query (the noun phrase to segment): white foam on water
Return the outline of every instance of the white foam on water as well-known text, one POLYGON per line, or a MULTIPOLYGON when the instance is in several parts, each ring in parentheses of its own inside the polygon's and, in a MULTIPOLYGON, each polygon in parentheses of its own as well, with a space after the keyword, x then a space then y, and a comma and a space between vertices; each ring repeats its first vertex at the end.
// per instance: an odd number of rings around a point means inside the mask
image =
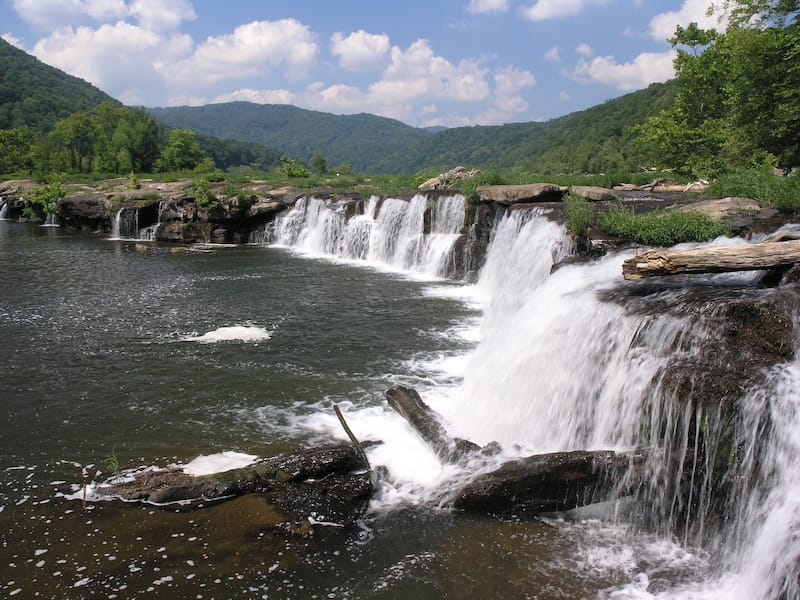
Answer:
POLYGON ((258 342, 270 340, 273 332, 262 327, 248 326, 225 326, 198 336, 189 336, 185 337, 180 341, 202 343, 206 344, 230 341, 251 342, 258 342))
POLYGON ((222 472, 234 469, 247 467, 258 460, 258 456, 232 451, 226 451, 211 455, 202 455, 185 464, 176 466, 182 469, 184 473, 194 476, 208 475, 222 472))

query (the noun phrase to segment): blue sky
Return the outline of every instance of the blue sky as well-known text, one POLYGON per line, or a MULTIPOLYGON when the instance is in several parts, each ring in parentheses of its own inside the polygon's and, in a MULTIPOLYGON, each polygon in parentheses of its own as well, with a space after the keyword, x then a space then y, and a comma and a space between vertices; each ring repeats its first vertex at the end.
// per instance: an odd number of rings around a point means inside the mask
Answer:
POLYGON ((372 0, 80 0, 2 0, 0 7, 0 36, 49 64, 88 81, 126 104, 151 106, 196 105, 234 100, 288 104, 338 114, 367 112, 401 120, 415 126, 453 126, 545 120, 588 107, 673 76, 671 47, 665 42, 677 25, 697 21, 706 26, 718 26, 719 17, 706 15, 710 0, 405 0, 401 2, 372 0))

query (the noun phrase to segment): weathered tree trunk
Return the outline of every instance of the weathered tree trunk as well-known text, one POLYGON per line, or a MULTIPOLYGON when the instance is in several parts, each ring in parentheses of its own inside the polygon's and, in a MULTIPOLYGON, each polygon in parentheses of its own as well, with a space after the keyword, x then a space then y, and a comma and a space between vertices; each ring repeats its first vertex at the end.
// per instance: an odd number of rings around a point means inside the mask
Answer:
POLYGON ((361 456, 349 445, 337 445, 263 459, 247 467, 204 476, 191 476, 178 469, 144 472, 131 481, 116 482, 114 478, 96 488, 98 494, 127 501, 139 501, 160 504, 176 502, 195 502, 227 498, 250 493, 261 493, 288 522, 300 521, 315 512, 323 520, 345 523, 354 521, 361 515, 373 491, 370 473, 364 469, 361 456))
POLYGON ((446 462, 458 462, 481 450, 480 446, 470 441, 449 436, 442 424, 439 417, 421 398, 418 392, 412 388, 398 387, 387 390, 386 395, 389 405, 406 420, 431 447, 440 459, 446 462))
POLYGON ((741 246, 709 247, 685 250, 650 250, 623 262, 623 275, 626 280, 636 281, 650 276, 682 274, 711 273, 766 269, 800 262, 800 240, 755 243, 741 246))
POLYGON ((536 455, 508 462, 492 472, 478 476, 457 493, 454 503, 456 508, 468 511, 498 514, 510 513, 521 515, 568 510, 608 499, 609 495, 616 490, 627 475, 631 475, 631 482, 635 481, 637 474, 636 466, 643 463, 644 455, 639 453, 621 454, 612 451, 572 451, 536 455))

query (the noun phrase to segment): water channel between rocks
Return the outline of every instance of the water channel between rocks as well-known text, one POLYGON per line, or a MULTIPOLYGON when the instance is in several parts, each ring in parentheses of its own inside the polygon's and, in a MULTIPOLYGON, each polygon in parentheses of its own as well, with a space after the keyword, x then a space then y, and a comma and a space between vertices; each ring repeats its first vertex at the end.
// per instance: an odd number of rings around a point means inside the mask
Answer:
MULTIPOLYGON (((675 499, 651 494, 537 520, 464 515, 441 505, 442 493, 466 476, 455 467, 445 467, 383 399, 385 390, 397 384, 414 386, 446 420, 452 432, 482 444, 495 440, 504 446, 503 458, 539 452, 576 449, 621 449, 660 443, 643 437, 642 421, 681 427, 680 407, 651 408, 659 392, 658 375, 675 352, 691 350, 693 334, 682 316, 630 311, 602 298, 620 285, 622 254, 549 272, 572 248, 562 228, 536 213, 515 212, 498 224, 481 278, 471 285, 441 279, 458 232, 464 201, 450 198, 421 235, 424 206, 380 206, 387 222, 377 223, 373 205, 347 223, 325 213, 325 205, 302 201, 263 237, 264 245, 183 249, 0 221, 0 399, 8 417, 0 424, 0 594, 17 598, 144 597, 229 598, 759 598, 780 590, 795 598, 797 543, 789 533, 798 526, 796 491, 800 483, 790 468, 800 451, 789 426, 796 423, 797 364, 776 368, 753 396, 745 424, 758 429, 766 411, 787 428, 776 427, 765 453, 776 465, 756 497, 743 489, 740 513, 729 515, 736 529, 713 534, 721 549, 704 534, 680 535, 671 516, 641 519, 642 507, 667 506, 675 499), (332 409, 340 404, 358 438, 384 442, 368 450, 372 462, 389 470, 366 516, 354 528, 322 527, 312 539, 271 531, 275 516, 261 497, 248 496, 196 510, 64 500, 54 490, 65 483, 87 483, 112 463, 127 467, 186 463, 199 456, 231 451, 266 456, 345 438, 332 409), (758 505, 759 497, 773 509, 768 516, 758 505)), ((744 447, 743 469, 758 470, 756 462, 744 447)))

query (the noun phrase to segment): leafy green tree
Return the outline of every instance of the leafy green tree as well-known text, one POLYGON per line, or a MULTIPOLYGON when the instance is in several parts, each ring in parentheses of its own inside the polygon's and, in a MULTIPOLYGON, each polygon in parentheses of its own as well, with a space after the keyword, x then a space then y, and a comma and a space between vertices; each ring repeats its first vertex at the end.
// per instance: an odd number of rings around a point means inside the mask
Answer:
POLYGON ((69 159, 69 168, 72 172, 85 173, 91 172, 97 133, 93 119, 86 113, 77 113, 57 123, 53 135, 55 142, 61 149, 65 150, 69 159))
POLYGON ((776 163, 787 168, 800 164, 800 26, 797 21, 800 0, 741 0, 724 2, 720 5, 730 15, 730 25, 725 33, 701 29, 695 24, 677 30, 671 43, 678 48, 675 66, 680 87, 675 104, 636 129, 642 140, 662 166, 701 176, 712 176, 737 168, 776 163))
POLYGON ((11 173, 19 171, 31 171, 34 164, 34 156, 35 148, 33 134, 26 128, 18 129, 0 130, 0 173, 11 173))
POLYGON ((196 168, 207 156, 200 147, 197 140, 197 134, 190 130, 176 129, 171 132, 166 147, 163 152, 162 156, 157 165, 160 170, 165 171, 171 171, 190 170, 196 168))
POLYGON ((311 163, 311 167, 316 174, 324 175, 328 173, 328 165, 327 161, 324 157, 320 152, 316 152, 312 159, 311 163))
POLYGON ((283 174, 290 178, 310 177, 311 173, 302 160, 298 158, 290 158, 283 155, 280 159, 282 166, 280 170, 283 174))

